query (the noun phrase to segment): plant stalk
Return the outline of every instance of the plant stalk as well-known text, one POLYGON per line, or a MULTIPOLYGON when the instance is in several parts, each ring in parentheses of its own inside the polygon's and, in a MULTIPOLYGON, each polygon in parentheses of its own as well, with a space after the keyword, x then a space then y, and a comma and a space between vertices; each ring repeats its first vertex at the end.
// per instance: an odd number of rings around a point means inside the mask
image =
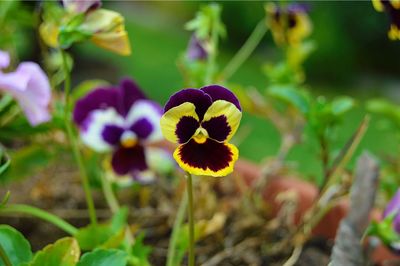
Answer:
POLYGON ((193 198, 193 194, 192 175, 189 173, 187 173, 187 185, 188 205, 188 212, 189 232, 189 260, 188 266, 194 266, 195 264, 194 240, 194 215, 193 198))
POLYGON ((71 88, 71 79, 69 69, 68 69, 66 52, 63 50, 61 50, 62 56, 62 61, 65 74, 64 89, 65 93, 64 118, 66 132, 74 155, 76 162, 77 162, 82 182, 88 208, 91 224, 97 224, 97 219, 96 212, 92 195, 90 187, 88 175, 84 165, 82 156, 80 152, 76 136, 71 126, 70 118, 69 116, 70 112, 69 105, 69 99, 71 88))
POLYGON ((5 265, 6 266, 12 266, 12 264, 4 249, 0 243, 0 256, 5 265))
POLYGON ((20 213, 30 215, 51 223, 61 229, 67 233, 71 235, 75 235, 77 233, 78 229, 64 220, 55 215, 52 214, 48 212, 32 206, 20 204, 10 204, 5 206, 0 209, 0 213, 20 213))
MULTIPOLYGON (((167 266, 176 266, 175 261, 175 254, 177 249, 178 237, 179 232, 182 225, 188 204, 188 195, 185 190, 182 197, 182 198, 180 202, 178 210, 175 218, 171 236, 171 238, 169 243, 167 261, 167 266)), ((184 189, 187 190, 187 188, 184 189)))
POLYGON ((228 80, 240 67, 248 58, 252 53, 258 45, 266 33, 267 32, 267 28, 264 17, 256 26, 250 36, 239 50, 229 62, 223 70, 219 78, 219 81, 228 80))

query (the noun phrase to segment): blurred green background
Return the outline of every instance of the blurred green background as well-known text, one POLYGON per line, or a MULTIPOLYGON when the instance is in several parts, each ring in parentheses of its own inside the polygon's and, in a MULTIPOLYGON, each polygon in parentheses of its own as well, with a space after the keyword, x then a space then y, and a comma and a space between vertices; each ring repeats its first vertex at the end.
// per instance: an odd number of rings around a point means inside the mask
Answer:
MULTIPOLYGON (((338 95, 349 95, 357 98, 357 108, 346 116, 341 127, 335 133, 336 137, 332 146, 333 153, 338 150, 352 134, 365 114, 364 101, 372 97, 386 97, 397 103, 400 98, 398 71, 400 67, 400 42, 392 42, 386 37, 389 21, 386 14, 376 12, 369 1, 322 1, 308 3, 313 24, 313 33, 310 37, 316 42, 316 50, 305 63, 306 83, 314 95, 324 95, 329 98, 338 95)), ((101 78, 116 84, 123 76, 130 76, 136 79, 148 96, 164 104, 172 93, 182 88, 182 79, 176 64, 178 58, 185 50, 191 33, 184 30, 184 24, 194 16, 199 7, 208 2, 136 1, 104 1, 103 6, 124 14, 133 52, 130 57, 121 57, 96 47, 88 42, 74 47, 72 51, 75 59, 75 66, 73 74, 75 85, 84 80, 101 78)), ((223 9, 222 17, 227 29, 227 37, 221 43, 218 63, 222 68, 226 63, 241 46, 257 24, 264 16, 264 2, 252 2, 244 1, 226 2, 219 2, 223 9)), ((278 133, 272 125, 267 121, 245 114, 241 127, 252 131, 240 145, 241 156, 260 163, 263 158, 276 154, 280 140, 278 133)), ((281 54, 273 42, 270 33, 267 33, 257 50, 232 78, 233 82, 262 89, 267 86, 267 81, 261 69, 263 63, 276 61, 281 54)), ((387 121, 377 116, 373 116, 370 126, 358 152, 367 149, 379 155, 398 152, 397 140, 393 129, 387 121)), ((319 179, 321 175, 318 146, 312 136, 305 134, 304 142, 293 149, 288 158, 308 178, 319 179)), ((35 57, 33 52, 26 57, 35 57)))

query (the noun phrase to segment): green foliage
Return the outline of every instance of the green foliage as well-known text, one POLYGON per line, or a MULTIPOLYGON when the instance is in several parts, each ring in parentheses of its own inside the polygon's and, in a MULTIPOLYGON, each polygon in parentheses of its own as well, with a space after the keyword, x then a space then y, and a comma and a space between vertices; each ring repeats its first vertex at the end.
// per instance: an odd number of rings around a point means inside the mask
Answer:
POLYGON ((308 114, 310 110, 311 100, 309 95, 307 91, 299 89, 293 86, 287 85, 289 86, 280 86, 272 86, 267 90, 267 94, 275 99, 283 102, 292 106, 301 112, 304 116, 308 114))
MULTIPOLYGON (((30 261, 32 258, 32 253, 31 248, 29 243, 22 234, 15 229, 10 226, 6 225, 0 225, 0 244, 9 259, 14 266, 19 266, 30 261)), ((0 258, 0 266, 4 266, 3 262, 0 258)))
MULTIPOLYGON (((124 266, 127 264, 128 260, 128 256, 126 252, 120 250, 114 249, 97 249, 95 250, 87 253, 83 255, 77 265, 78 266, 124 266)), ((144 266, 146 265, 142 264, 140 264, 144 266)))
POLYGON ((369 100, 366 104, 366 107, 369 112, 377 114, 382 116, 386 118, 392 122, 396 127, 400 129, 400 107, 397 105, 386 100, 382 99, 371 99, 373 100, 369 100))
POLYGON ((47 246, 42 250, 37 253, 36 254, 33 259, 29 266, 75 266, 79 259, 80 251, 78 243, 76 239, 70 237, 66 237, 59 240, 54 243, 47 246))
POLYGON ((82 250, 92 250, 99 247, 106 248, 117 248, 121 246, 124 239, 125 234, 126 230, 126 223, 128 212, 128 208, 121 208, 119 212, 117 212, 109 222, 104 223, 96 225, 92 224, 86 227, 80 229, 75 236, 82 250))
POLYGON ((136 236, 135 241, 131 248, 131 252, 129 260, 130 264, 134 266, 148 266, 152 265, 149 262, 148 257, 150 254, 152 250, 152 248, 143 244, 143 242, 145 234, 144 233, 140 233, 140 234, 136 236))
POLYGON ((365 233, 366 236, 374 236, 379 238, 387 247, 391 247, 392 244, 399 243, 400 241, 400 235, 394 230, 393 226, 393 222, 396 216, 396 212, 394 212, 386 217, 381 221, 378 222, 374 221, 370 224, 365 233))
POLYGON ((75 16, 70 19, 66 24, 61 26, 60 28, 59 39, 58 39, 60 47, 63 49, 67 49, 71 47, 73 43, 84 41, 88 39, 92 36, 92 33, 84 30, 79 26, 84 22, 85 18, 85 14, 83 13, 75 16))
POLYGON ((220 18, 222 9, 220 5, 216 4, 210 4, 202 7, 193 20, 189 21, 185 26, 186 30, 194 31, 198 38, 204 40, 208 39, 212 34, 214 28, 217 35, 221 37, 225 37, 226 33, 225 27, 220 18))

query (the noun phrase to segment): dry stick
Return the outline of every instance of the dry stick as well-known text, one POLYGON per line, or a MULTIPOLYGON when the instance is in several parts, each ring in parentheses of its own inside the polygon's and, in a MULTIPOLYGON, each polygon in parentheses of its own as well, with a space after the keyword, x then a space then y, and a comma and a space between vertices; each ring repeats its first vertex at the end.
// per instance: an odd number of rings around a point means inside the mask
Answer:
POLYGON ((372 157, 372 156, 365 152, 358 161, 356 171, 355 177, 350 196, 350 207, 349 212, 345 219, 341 223, 336 238, 331 258, 330 266, 360 266, 365 265, 361 240, 364 232, 369 222, 369 215, 374 203, 378 183, 379 169, 377 162, 372 157))

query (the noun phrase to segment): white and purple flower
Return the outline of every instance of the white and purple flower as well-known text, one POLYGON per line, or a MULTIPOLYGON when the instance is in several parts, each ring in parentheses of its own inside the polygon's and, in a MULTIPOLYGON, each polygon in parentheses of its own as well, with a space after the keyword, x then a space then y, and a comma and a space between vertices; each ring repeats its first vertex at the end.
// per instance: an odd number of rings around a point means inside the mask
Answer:
POLYGON ((148 162, 145 151, 144 145, 162 140, 162 135, 159 123, 160 118, 162 114, 162 108, 156 103, 146 98, 135 82, 129 79, 123 79, 118 86, 99 88, 92 91, 76 103, 73 116, 75 123, 79 126, 82 141, 89 147, 98 152, 102 152, 113 151, 111 162, 114 172, 119 175, 130 175, 134 176, 139 172, 144 171, 149 168, 148 162))
POLYGON ((0 50, 0 91, 4 91, 11 94, 17 101, 23 110, 27 118, 29 123, 33 126, 49 121, 51 118, 48 108, 51 100, 51 89, 49 81, 46 75, 39 65, 33 62, 24 62, 20 63, 15 71, 6 73, 1 70, 9 67, 10 61, 10 57, 8 53, 0 50))

